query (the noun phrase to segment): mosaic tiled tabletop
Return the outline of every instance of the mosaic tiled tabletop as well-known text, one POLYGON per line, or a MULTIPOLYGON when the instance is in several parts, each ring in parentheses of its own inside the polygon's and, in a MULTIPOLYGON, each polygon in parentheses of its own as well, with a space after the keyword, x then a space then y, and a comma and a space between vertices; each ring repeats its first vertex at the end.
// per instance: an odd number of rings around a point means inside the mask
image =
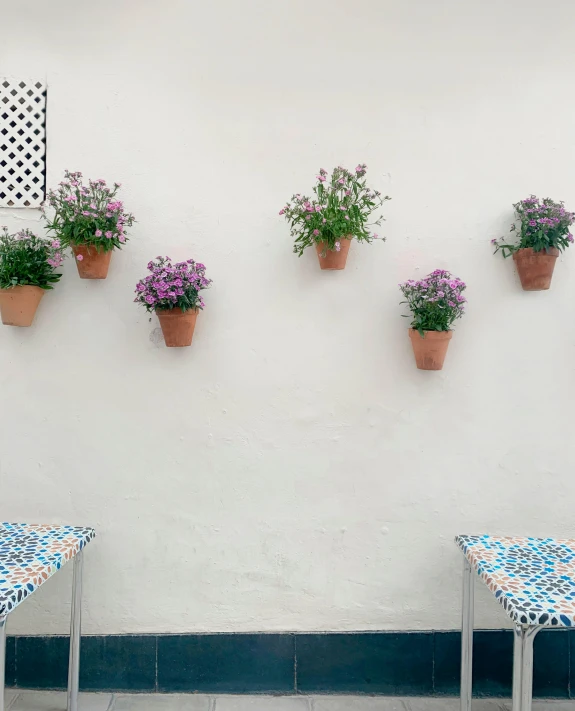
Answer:
POLYGON ((81 550, 95 535, 94 529, 88 528, 65 526, 14 524, 3 523, 0 527, 0 617, 5 616, 81 550))
POLYGON ((575 626, 575 540, 567 539, 459 535, 455 541, 478 574, 498 600, 512 620, 522 624, 570 627, 575 626))

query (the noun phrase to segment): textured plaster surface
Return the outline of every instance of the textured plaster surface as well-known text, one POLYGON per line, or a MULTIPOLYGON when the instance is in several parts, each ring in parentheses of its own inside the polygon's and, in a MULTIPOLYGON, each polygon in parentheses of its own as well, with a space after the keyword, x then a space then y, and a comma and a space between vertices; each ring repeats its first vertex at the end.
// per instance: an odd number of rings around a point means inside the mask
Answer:
MULTIPOLYGON (((48 79, 48 184, 54 187, 67 167, 123 184, 122 198, 138 220, 126 249, 114 255, 107 281, 81 282, 70 258, 61 284, 44 298, 32 329, 0 328, 0 487, 3 520, 93 525, 99 536, 85 557, 84 630, 90 633, 283 630, 452 629, 459 626, 461 556, 452 541, 456 533, 574 536, 575 454, 572 433, 575 255, 560 256, 550 292, 522 293, 512 261, 492 256, 489 240, 508 232, 512 203, 532 192, 575 204, 575 99, 572 94, 574 3, 549 0, 553 32, 542 31, 541 6, 534 2, 391 0, 261 2, 116 0, 34 3, 24 0, 2 7, 1 74, 48 79), (293 256, 287 226, 276 213, 294 192, 310 192, 317 170, 366 161, 372 186, 394 197, 386 206, 385 244, 352 245, 345 272, 320 272, 315 253, 293 256), (442 373, 416 371, 396 283, 445 267, 468 283, 469 312, 456 328, 442 373), (213 282, 190 349, 165 349, 157 323, 132 303, 134 285, 157 254, 203 261, 213 282)), ((53 578, 9 619, 9 633, 66 633, 68 626, 71 566, 53 578)), ((477 592, 477 626, 502 627, 506 617, 485 589, 477 592)), ((37 211, 3 210, 0 224, 41 228, 37 211)))

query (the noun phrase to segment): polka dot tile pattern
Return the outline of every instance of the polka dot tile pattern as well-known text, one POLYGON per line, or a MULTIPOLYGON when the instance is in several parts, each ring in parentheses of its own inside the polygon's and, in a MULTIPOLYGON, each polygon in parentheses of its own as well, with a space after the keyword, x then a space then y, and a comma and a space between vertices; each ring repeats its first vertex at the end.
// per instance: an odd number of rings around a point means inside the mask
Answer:
POLYGON ((2 523, 0 527, 0 617, 4 617, 81 550, 95 535, 94 529, 89 528, 66 526, 15 524, 2 523))
POLYGON ((473 567, 503 607, 512 620, 520 624, 565 627, 575 627, 575 540, 568 539, 458 535, 455 541, 473 567))

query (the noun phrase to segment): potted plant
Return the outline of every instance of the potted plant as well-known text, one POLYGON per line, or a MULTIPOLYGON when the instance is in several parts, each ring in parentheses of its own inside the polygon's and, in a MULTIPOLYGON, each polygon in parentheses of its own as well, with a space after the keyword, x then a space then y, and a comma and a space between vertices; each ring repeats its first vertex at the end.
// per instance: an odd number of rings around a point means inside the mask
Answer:
POLYGON ((511 227, 512 232, 519 232, 519 241, 513 244, 495 239, 491 240, 496 252, 501 251, 504 257, 513 256, 523 289, 529 291, 548 290, 550 286, 557 257, 574 239, 569 229, 575 220, 575 213, 569 212, 564 208, 563 202, 556 202, 549 198, 541 200, 534 195, 514 204, 516 220, 511 227), (516 229, 519 221, 519 230, 516 229))
MULTIPOLYGON (((390 198, 368 188, 365 177, 367 168, 366 164, 359 164, 353 173, 340 166, 334 169, 330 178, 325 170, 320 170, 313 191, 316 196, 312 198, 296 193, 280 212, 290 224, 290 231, 295 240, 293 251, 301 257, 306 247, 315 246, 318 256, 321 270, 341 270, 345 268, 347 256, 352 239, 369 243, 379 236, 370 231, 368 221, 371 214, 382 206, 390 198)), ((380 225, 384 217, 381 216, 371 224, 380 225)))
POLYGON ((170 347, 182 347, 191 345, 198 312, 205 305, 200 292, 211 284, 211 280, 205 277, 205 266, 191 259, 173 265, 170 258, 160 256, 146 265, 150 274, 137 283, 135 302, 143 305, 148 312, 155 311, 158 316, 166 345, 170 347))
POLYGON ((47 221, 46 230, 53 232, 60 241, 63 247, 70 247, 75 255, 79 276, 83 279, 106 279, 113 249, 120 249, 127 240, 126 228, 131 227, 134 221, 133 215, 124 211, 123 203, 115 198, 120 187, 120 183, 114 183, 113 188, 108 187, 104 179, 89 180, 86 187, 82 181, 82 173, 65 171, 65 178, 56 190, 49 190, 46 201, 54 211, 54 216, 50 219, 43 213, 47 221))
POLYGON ((429 370, 441 370, 452 334, 451 327, 454 321, 464 314, 466 300, 462 293, 466 287, 464 282, 454 277, 447 271, 438 269, 419 281, 409 280, 399 286, 406 300, 402 302, 407 304, 412 313, 411 329, 409 333, 418 369, 429 370))
POLYGON ((63 256, 59 240, 47 240, 38 237, 28 229, 10 235, 7 228, 3 227, 0 233, 0 307, 2 323, 6 325, 27 327, 32 324, 38 306, 46 291, 52 289, 62 276, 54 271, 62 264, 63 256))

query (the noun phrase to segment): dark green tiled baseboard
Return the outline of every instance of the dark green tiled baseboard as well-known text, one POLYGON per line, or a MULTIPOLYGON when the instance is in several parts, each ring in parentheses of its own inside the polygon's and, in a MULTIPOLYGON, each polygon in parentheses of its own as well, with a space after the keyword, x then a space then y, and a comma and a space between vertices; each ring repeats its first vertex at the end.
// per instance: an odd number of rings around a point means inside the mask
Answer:
MULTIPOLYGON (((305 694, 312 693, 406 695, 458 695, 459 688, 460 632, 431 632, 232 634, 138 635, 87 636, 82 638, 80 687, 84 690, 99 691, 305 694)), ((15 688, 65 689, 67 677, 68 638, 59 636, 33 637, 8 637, 7 650, 6 684, 15 688)), ((575 686, 575 630, 545 630, 535 638, 534 696, 546 698, 570 698, 570 689, 575 686)), ((511 692, 513 634, 508 630, 476 631, 474 639, 474 695, 479 696, 509 696, 511 692)))

